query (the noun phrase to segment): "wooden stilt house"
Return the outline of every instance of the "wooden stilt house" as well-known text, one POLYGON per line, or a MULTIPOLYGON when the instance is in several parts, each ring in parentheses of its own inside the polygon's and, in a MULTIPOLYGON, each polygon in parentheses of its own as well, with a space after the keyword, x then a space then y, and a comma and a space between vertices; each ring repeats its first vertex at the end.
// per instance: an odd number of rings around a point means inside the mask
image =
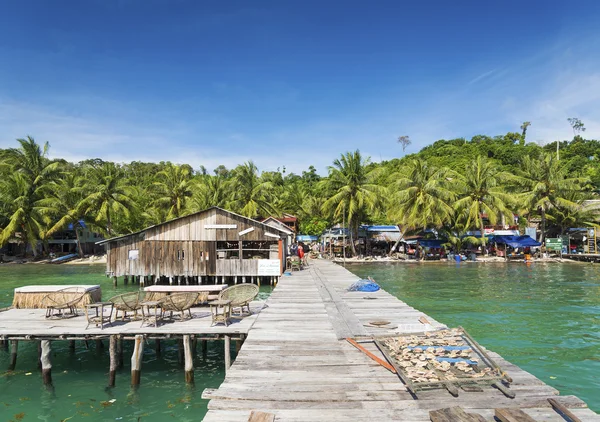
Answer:
POLYGON ((171 282, 176 279, 179 285, 182 279, 185 284, 201 284, 204 280, 226 282, 233 278, 237 283, 237 277, 279 277, 285 268, 287 234, 277 228, 217 207, 213 207, 208 209, 147 228, 138 232, 98 242, 107 248, 107 275, 115 277, 124 276, 136 276, 150 278, 154 283, 171 282))

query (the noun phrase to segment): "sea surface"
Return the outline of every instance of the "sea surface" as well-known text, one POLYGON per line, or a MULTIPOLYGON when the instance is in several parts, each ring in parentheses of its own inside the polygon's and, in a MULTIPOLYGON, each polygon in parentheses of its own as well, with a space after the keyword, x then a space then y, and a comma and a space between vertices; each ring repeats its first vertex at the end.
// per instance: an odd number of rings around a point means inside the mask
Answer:
POLYGON ((600 266, 596 264, 544 263, 428 263, 352 264, 345 267, 362 278, 371 276, 387 291, 414 307, 451 327, 463 326, 478 342, 529 372, 566 395, 573 394, 584 400, 595 412, 600 412, 600 266))
MULTIPOLYGON (((427 263, 423 264, 354 264, 346 267, 361 277, 371 276, 392 294, 449 326, 463 326, 480 342, 566 394, 575 394, 587 402, 592 409, 600 412, 600 266, 575 264, 558 264, 427 263)), ((132 351, 126 341, 125 367, 117 374, 117 387, 107 390, 109 360, 107 348, 98 351, 92 341, 89 350, 79 341, 74 354, 70 354, 66 343, 53 346, 53 391, 43 387, 36 360, 36 345, 20 342, 16 371, 7 372, 9 354, 0 349, 0 421, 199 421, 205 415, 207 400, 200 399, 204 388, 218 388, 224 377, 223 342, 210 342, 206 356, 198 349, 195 365, 195 387, 185 386, 183 370, 177 360, 177 343, 163 343, 162 357, 157 359, 153 347, 145 347, 141 385, 137 392, 131 391, 128 358, 132 351)), ((113 287, 112 280, 104 276, 105 265, 76 266, 30 265, 0 265, 0 308, 11 304, 14 287, 31 284, 101 284, 104 298, 139 288, 133 285, 113 287)), ((268 296, 271 287, 263 286, 260 293, 263 298, 268 296)))
MULTIPOLYGON (((132 352, 131 342, 124 342, 124 367, 117 375, 115 388, 107 389, 109 363, 108 344, 101 350, 97 350, 94 341, 89 342, 89 351, 82 342, 77 342, 75 353, 71 355, 66 342, 54 342, 52 352, 52 374, 54 389, 50 391, 42 385, 41 373, 37 366, 37 346, 29 342, 20 342, 16 370, 8 373, 9 354, 0 349, 0 422, 11 421, 45 421, 49 422, 70 421, 118 421, 129 422, 200 421, 205 414, 208 401, 200 398, 204 388, 217 388, 224 379, 224 359, 223 342, 208 342, 207 354, 203 356, 199 344, 195 363, 195 387, 185 385, 183 368, 178 363, 177 341, 162 341, 162 356, 157 358, 153 345, 145 346, 140 387, 135 393, 130 387, 129 358, 132 352)), ((0 266, 0 308, 11 305, 15 287, 33 284, 101 284, 103 300, 128 291, 138 290, 138 285, 124 286, 120 277, 118 288, 113 288, 112 279, 104 277, 105 265, 82 265, 13 264, 0 266)), ((259 298, 267 298, 271 290, 271 286, 262 286, 259 298)), ((235 355, 234 345, 232 341, 232 359, 235 355)))

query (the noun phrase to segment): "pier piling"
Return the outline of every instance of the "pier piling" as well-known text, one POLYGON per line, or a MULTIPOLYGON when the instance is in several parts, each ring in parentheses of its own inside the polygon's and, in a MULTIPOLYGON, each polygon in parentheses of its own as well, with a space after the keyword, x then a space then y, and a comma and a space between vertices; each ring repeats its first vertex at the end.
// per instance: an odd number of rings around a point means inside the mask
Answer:
POLYGON ((18 341, 16 340, 11 340, 11 353, 9 367, 9 371, 14 371, 14 370, 16 366, 18 347, 18 341))
POLYGON ((51 358, 51 341, 47 340, 43 340, 39 343, 41 343, 41 358, 42 374, 43 384, 47 386, 51 386, 52 384, 51 367, 52 369, 51 358))
POLYGON ((185 361, 185 382, 189 384, 194 384, 194 374, 193 357, 192 348, 189 335, 184 335, 183 338, 184 355, 185 361))
POLYGON ((113 284, 116 288, 118 280, 117 276, 113 276, 113 284))
POLYGON ((70 354, 74 354, 75 352, 75 340, 70 340, 69 343, 69 350, 70 354))
POLYGON ((144 335, 136 335, 134 342, 134 350, 132 354, 131 361, 131 386, 135 387, 139 386, 140 382, 141 374, 141 369, 143 353, 144 341, 144 335))
POLYGON ((224 339, 224 347, 225 367, 226 373, 227 373, 231 365, 230 343, 230 336, 225 334, 224 339))
POLYGON ((109 369, 109 380, 108 387, 114 387, 116 383, 116 371, 118 366, 117 351, 117 342, 118 344, 117 338, 114 334, 110 336, 109 345, 110 364, 109 369))
POLYGON ((156 357, 159 358, 160 358, 162 353, 161 348, 161 340, 159 339, 155 339, 155 349, 156 357))
POLYGON ((41 341, 37 341, 37 351, 38 359, 37 364, 38 370, 41 370, 42 368, 42 364, 41 360, 42 350, 41 341))
POLYGON ((117 341, 116 349, 117 357, 117 367, 122 369, 123 365, 123 340, 121 336, 118 336, 117 341))

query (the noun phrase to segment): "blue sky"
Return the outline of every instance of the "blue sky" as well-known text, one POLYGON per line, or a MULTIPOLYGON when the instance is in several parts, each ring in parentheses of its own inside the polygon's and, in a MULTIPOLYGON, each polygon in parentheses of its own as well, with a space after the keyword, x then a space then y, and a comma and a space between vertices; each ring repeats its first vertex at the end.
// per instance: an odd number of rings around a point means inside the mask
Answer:
POLYGON ((587 128, 586 137, 600 139, 600 32, 596 30, 600 17, 600 1, 439 1, 415 2, 381 1, 213 1, 151 0, 21 1, 0 0, 0 149, 16 145, 14 139, 28 135, 51 143, 51 155, 75 161, 95 157, 118 161, 169 161, 213 168, 220 164, 231 167, 251 159, 264 171, 283 167, 299 173, 313 163, 321 173, 342 152, 358 148, 375 161, 402 156, 402 148, 395 142, 399 135, 409 135, 413 143, 406 152, 413 152, 439 139, 517 131, 522 121, 532 121, 527 139, 544 143, 573 137, 566 117, 581 117, 587 128))

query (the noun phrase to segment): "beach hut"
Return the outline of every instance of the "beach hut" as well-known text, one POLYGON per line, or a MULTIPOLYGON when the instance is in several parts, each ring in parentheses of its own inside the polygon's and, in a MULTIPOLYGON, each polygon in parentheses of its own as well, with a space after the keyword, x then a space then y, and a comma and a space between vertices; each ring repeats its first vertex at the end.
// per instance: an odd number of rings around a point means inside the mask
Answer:
POLYGON ((173 283, 174 278, 179 284, 200 284, 204 281, 237 281, 240 276, 244 282, 247 278, 280 276, 283 270, 286 256, 288 233, 277 228, 217 207, 211 208, 144 229, 138 232, 98 242, 106 247, 107 255, 107 274, 114 277, 127 276, 143 277, 150 282, 166 282, 173 283))

